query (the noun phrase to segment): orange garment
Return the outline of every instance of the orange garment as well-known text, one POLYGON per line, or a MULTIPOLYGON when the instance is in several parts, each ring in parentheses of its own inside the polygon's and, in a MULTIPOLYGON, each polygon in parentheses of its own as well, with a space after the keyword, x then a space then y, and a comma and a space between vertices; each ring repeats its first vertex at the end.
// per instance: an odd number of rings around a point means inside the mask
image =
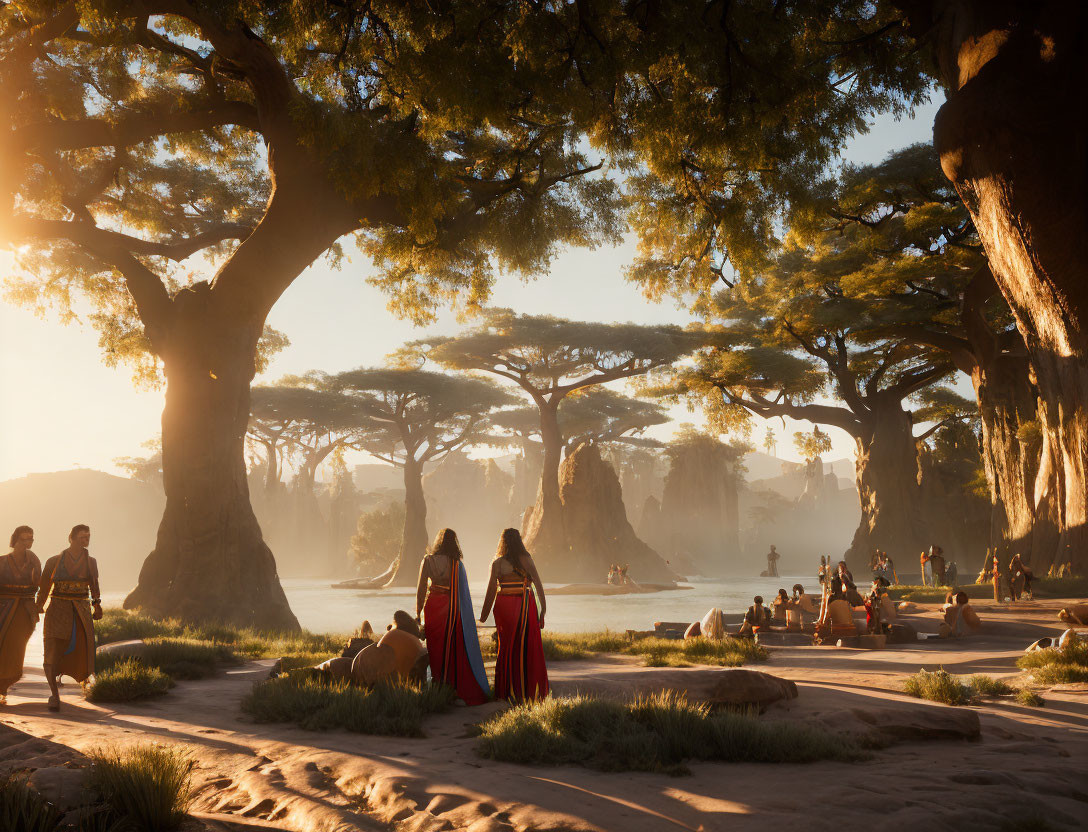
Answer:
POLYGON ((44 663, 51 666, 57 676, 67 675, 81 683, 95 673, 95 643, 91 602, 100 603, 100 596, 97 562, 85 552, 74 563, 70 555, 63 553, 48 559, 42 571, 37 600, 38 609, 45 611, 43 630, 44 646, 44 663))
POLYGON ((6 695, 10 687, 22 677, 26 645, 36 625, 38 615, 35 603, 35 593, 41 574, 40 560, 31 552, 27 552, 25 560, 20 568, 13 553, 0 557, 0 695, 6 695))

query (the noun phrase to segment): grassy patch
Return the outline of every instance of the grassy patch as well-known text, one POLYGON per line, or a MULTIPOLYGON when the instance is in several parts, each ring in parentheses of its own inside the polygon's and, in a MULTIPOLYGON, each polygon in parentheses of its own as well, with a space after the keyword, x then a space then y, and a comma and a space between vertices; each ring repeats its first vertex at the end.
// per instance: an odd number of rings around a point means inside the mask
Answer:
POLYGON ((59 812, 35 790, 28 785, 24 776, 13 773, 0 777, 0 830, 19 830, 23 832, 53 832, 58 829, 61 817, 59 812))
POLYGON ((928 671, 922 670, 905 680, 904 689, 907 694, 919 698, 940 702, 951 705, 966 705, 972 700, 974 693, 971 687, 961 682, 942 668, 935 671, 928 671))
POLYGON ((1088 595, 1088 576, 1078 576, 1080 577, 1056 578, 1044 578, 1034 580, 1032 586, 1033 592, 1036 596, 1052 598, 1082 598, 1088 595))
POLYGON ((87 699, 92 702, 125 702, 144 699, 165 694, 173 685, 171 677, 157 668, 149 667, 134 659, 127 659, 113 664, 107 670, 96 672, 93 683, 87 689, 87 699))
POLYGON ((1016 699, 1019 704, 1029 707, 1043 707, 1046 701, 1035 692, 1027 688, 1022 688, 1017 694, 1016 699))
POLYGON ((193 799, 191 776, 193 761, 185 751, 157 745, 142 745, 123 750, 101 749, 89 753, 92 763, 88 785, 107 803, 116 817, 137 829, 161 832, 177 829, 185 820, 193 799))
POLYGON ((305 673, 291 673, 272 680, 256 683, 241 703, 242 711, 262 723, 293 723, 309 730, 341 729, 359 733, 416 737, 423 736, 422 721, 428 714, 448 710, 455 696, 453 689, 444 685, 422 685, 404 682, 379 684, 369 689, 356 687, 343 680, 327 682, 305 673))
MULTIPOLYGON (((145 640, 145 646, 136 660, 145 667, 159 669, 174 679, 189 680, 206 678, 215 674, 222 665, 237 665, 242 661, 229 646, 184 638, 153 637, 145 640)), ((130 660, 124 657, 107 653, 103 653, 96 658, 96 670, 101 673, 130 660)))
POLYGON ((1065 648, 1052 648, 1028 653, 1017 660, 1017 666, 1025 670, 1029 670, 1035 682, 1046 685, 1075 683, 1088 681, 1088 642, 1079 642, 1065 648))
POLYGON ((918 585, 897 585, 888 588, 889 597, 895 600, 903 600, 921 603, 943 603, 949 591, 964 591, 970 599, 977 600, 992 599, 992 585, 971 583, 954 587, 947 586, 941 587, 925 587, 918 585))
POLYGON ((188 624, 175 620, 157 620, 138 613, 131 613, 119 608, 111 608, 104 611, 104 618, 96 624, 96 633, 100 644, 133 639, 168 638, 228 646, 235 654, 249 658, 270 658, 306 654, 320 655, 328 658, 339 654, 348 637, 336 634, 316 634, 308 631, 290 632, 268 632, 216 623, 188 624))
MULTIPOLYGON (((731 639, 711 640, 701 637, 693 639, 677 640, 652 638, 631 640, 624 636, 607 630, 602 632, 560 633, 548 633, 543 636, 543 651, 547 662, 588 658, 601 653, 640 656, 646 666, 689 666, 695 664, 722 666, 739 666, 748 662, 767 661, 768 652, 750 640, 731 639)), ((496 658, 497 644, 488 638, 480 644, 485 660, 496 658)))
POLYGON ((655 771, 677 774, 685 773, 684 760, 708 760, 738 762, 813 762, 819 760, 859 760, 867 754, 852 737, 808 724, 785 722, 764 722, 753 716, 727 712, 711 712, 705 705, 695 704, 675 694, 662 694, 625 703, 584 696, 553 698, 519 705, 497 714, 482 724, 476 750, 482 756, 497 760, 542 765, 576 764, 607 771, 655 771))
POLYGON ((1012 687, 1004 681, 985 675, 976 674, 970 677, 968 681, 968 685, 975 694, 979 696, 1001 696, 1010 694, 1014 692, 1012 687))

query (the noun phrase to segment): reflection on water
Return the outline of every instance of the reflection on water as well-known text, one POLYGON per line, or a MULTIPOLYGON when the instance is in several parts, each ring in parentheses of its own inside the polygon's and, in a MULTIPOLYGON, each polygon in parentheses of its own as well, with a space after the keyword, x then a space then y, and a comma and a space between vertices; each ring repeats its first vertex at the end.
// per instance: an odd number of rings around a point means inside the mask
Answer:
MULTIPOLYGON (((655 621, 689 622, 700 619, 710 607, 718 607, 727 613, 742 613, 752 602, 753 595, 760 594, 769 605, 779 587, 789 591, 794 583, 801 583, 809 593, 819 595, 816 577, 787 576, 776 578, 739 578, 724 580, 688 582, 694 589, 614 596, 590 596, 549 595, 546 629, 563 632, 604 630, 651 629, 655 621)), ((358 628, 363 619, 369 619, 376 630, 381 631, 399 608, 414 613, 414 588, 379 590, 343 590, 331 588, 329 579, 289 578, 282 582, 292 608, 303 627, 314 632, 347 633, 358 628)), ((39 626, 28 645, 26 663, 31 666, 40 666, 43 652, 39 626)), ((485 588, 482 583, 473 582, 471 586, 476 614, 480 610, 485 588)), ((104 593, 103 599, 105 606, 120 606, 125 592, 104 593)))

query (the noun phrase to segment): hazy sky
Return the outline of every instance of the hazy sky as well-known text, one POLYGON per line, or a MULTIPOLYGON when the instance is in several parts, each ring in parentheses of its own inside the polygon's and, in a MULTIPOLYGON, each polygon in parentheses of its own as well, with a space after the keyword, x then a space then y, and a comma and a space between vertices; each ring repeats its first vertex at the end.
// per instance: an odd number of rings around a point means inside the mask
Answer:
MULTIPOLYGON (((146 455, 140 444, 159 435, 163 392, 135 390, 128 368, 103 366, 95 332, 88 324, 61 325, 55 317, 40 319, 27 310, 0 301, 0 388, 4 391, 0 422, 0 480, 41 472, 81 467, 116 472, 115 457, 146 455)), ((321 261, 296 280, 273 310, 268 323, 287 334, 291 341, 256 383, 268 383, 285 374, 317 369, 333 372, 377 363, 406 340, 458 327, 450 315, 428 329, 419 329, 387 312, 385 296, 364 282, 372 267, 364 257, 356 257, 335 272, 321 261)), ((492 303, 522 311, 585 320, 686 323, 692 319, 670 301, 652 304, 622 277, 635 248, 629 241, 621 246, 593 251, 570 249, 555 259, 550 272, 526 283, 513 276, 499 277, 492 303)), ((936 103, 920 108, 912 120, 883 119, 852 144, 847 158, 857 163, 877 162, 893 149, 931 139, 936 103)), ((793 431, 811 429, 809 423, 771 421, 779 440, 778 457, 798 460, 792 444, 793 431)), ((827 458, 854 457, 854 441, 839 429, 829 428, 835 446, 827 458)), ((677 421, 701 421, 681 406, 674 411, 677 421)), ((0 252, 0 274, 11 270, 10 255, 0 252)), ((757 421, 751 439, 760 446, 765 427, 757 421)), ((668 440, 673 428, 665 426, 652 434, 668 440)))

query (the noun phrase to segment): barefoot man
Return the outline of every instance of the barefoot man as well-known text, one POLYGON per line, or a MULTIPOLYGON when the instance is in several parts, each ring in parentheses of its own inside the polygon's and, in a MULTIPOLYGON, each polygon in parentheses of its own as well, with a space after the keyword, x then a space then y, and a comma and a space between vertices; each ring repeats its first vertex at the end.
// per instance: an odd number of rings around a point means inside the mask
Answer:
POLYGON ((58 682, 60 676, 67 675, 82 683, 94 673, 95 651, 93 620, 101 619, 102 613, 97 562, 89 554, 90 528, 81 524, 74 527, 69 536, 70 546, 60 554, 48 559, 43 569, 37 602, 38 610, 45 611, 43 632, 44 642, 44 670, 50 689, 49 709, 56 712, 60 705, 58 682))

